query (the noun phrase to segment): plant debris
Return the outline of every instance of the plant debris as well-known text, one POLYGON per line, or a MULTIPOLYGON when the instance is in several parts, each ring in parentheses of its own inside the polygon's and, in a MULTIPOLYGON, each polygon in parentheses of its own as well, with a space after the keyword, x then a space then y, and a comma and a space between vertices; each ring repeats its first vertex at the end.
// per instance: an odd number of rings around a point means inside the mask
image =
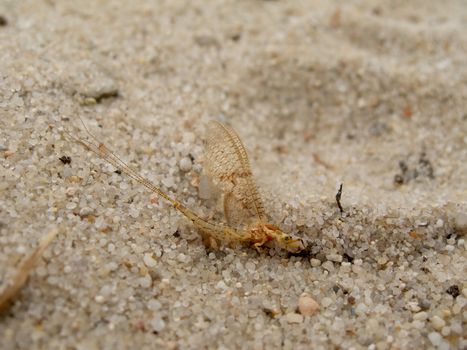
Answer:
POLYGON ((336 195, 337 196, 335 196, 338 207, 342 215, 343 211, 344 212, 340 201, 341 199, 342 194, 343 184, 340 184, 340 186, 336 195))
POLYGON ((22 262, 18 266, 16 275, 7 283, 8 285, 4 291, 0 295, 0 313, 6 310, 25 284, 31 270, 36 266, 38 261, 42 254, 59 232, 58 228, 54 228, 45 236, 41 240, 39 244, 31 254, 22 260, 22 262))

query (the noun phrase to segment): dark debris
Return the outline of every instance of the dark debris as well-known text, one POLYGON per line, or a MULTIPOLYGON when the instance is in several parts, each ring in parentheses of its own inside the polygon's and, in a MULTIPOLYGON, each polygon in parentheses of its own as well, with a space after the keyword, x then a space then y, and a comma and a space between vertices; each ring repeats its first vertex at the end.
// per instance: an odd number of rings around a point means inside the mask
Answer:
POLYGON ((0 27, 3 27, 8 25, 8 20, 2 15, 0 15, 0 27))
POLYGON ((407 184, 413 180, 427 178, 431 180, 435 178, 434 172, 434 168, 431 162, 428 158, 425 152, 421 152, 418 159, 404 160, 400 160, 398 165, 399 165, 400 172, 394 176, 394 184, 397 185, 407 184))
POLYGON ((449 294, 455 299, 456 297, 460 295, 460 290, 458 286, 459 285, 452 285, 445 291, 449 294))
POLYGON ((337 193, 335 197, 336 199, 337 204, 341 214, 343 213, 343 209, 340 201, 341 199, 342 194, 343 184, 340 184, 340 186, 337 193))
POLYGON ((64 164, 70 164, 72 160, 70 156, 69 156, 63 155, 65 156, 62 156, 58 159, 64 164))

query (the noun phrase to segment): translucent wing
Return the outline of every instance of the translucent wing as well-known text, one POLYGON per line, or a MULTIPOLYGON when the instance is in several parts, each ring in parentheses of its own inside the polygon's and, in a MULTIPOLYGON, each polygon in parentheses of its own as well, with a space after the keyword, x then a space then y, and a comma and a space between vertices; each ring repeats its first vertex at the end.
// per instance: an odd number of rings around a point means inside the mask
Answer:
POLYGON ((215 121, 210 121, 207 126, 205 155, 206 161, 206 167, 216 183, 220 186, 224 193, 224 210, 226 218, 230 225, 236 227, 254 221, 264 221, 265 214, 263 204, 253 178, 248 158, 247 153, 240 139, 233 129, 220 123, 215 121))

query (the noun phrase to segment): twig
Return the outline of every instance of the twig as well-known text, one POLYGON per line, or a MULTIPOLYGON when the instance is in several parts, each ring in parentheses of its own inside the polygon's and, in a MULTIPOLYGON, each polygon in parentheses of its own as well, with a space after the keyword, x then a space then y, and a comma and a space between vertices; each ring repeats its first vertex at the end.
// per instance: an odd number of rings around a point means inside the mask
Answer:
POLYGON ((343 184, 340 184, 340 186, 336 195, 337 196, 335 196, 338 207, 342 215, 343 211, 344 212, 340 202, 341 196, 342 194, 343 184))
POLYGON ((6 288, 0 295, 0 313, 6 310, 10 304, 13 299, 18 295, 21 289, 26 282, 30 271, 36 266, 39 259, 42 254, 59 232, 58 228, 54 228, 45 236, 41 240, 39 244, 31 254, 22 260, 20 264, 18 265, 16 274, 11 281, 7 282, 9 284, 6 288))

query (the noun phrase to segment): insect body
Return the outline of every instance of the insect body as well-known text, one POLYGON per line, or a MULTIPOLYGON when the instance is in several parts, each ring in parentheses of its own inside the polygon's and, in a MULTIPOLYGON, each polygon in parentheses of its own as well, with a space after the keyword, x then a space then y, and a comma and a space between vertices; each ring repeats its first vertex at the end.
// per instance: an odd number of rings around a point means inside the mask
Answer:
POLYGON ((125 163, 113 152, 91 134, 83 123, 85 130, 93 141, 77 137, 68 132, 67 133, 75 141, 96 154, 111 164, 131 178, 165 199, 192 222, 202 233, 217 240, 251 244, 258 250, 267 243, 273 241, 282 248, 295 252, 303 249, 302 241, 294 238, 280 230, 277 226, 267 223, 263 205, 252 175, 246 151, 240 139, 233 129, 218 122, 212 120, 208 125, 206 141, 206 168, 224 192, 224 212, 228 225, 207 221, 200 217, 196 213, 168 195, 125 163))

